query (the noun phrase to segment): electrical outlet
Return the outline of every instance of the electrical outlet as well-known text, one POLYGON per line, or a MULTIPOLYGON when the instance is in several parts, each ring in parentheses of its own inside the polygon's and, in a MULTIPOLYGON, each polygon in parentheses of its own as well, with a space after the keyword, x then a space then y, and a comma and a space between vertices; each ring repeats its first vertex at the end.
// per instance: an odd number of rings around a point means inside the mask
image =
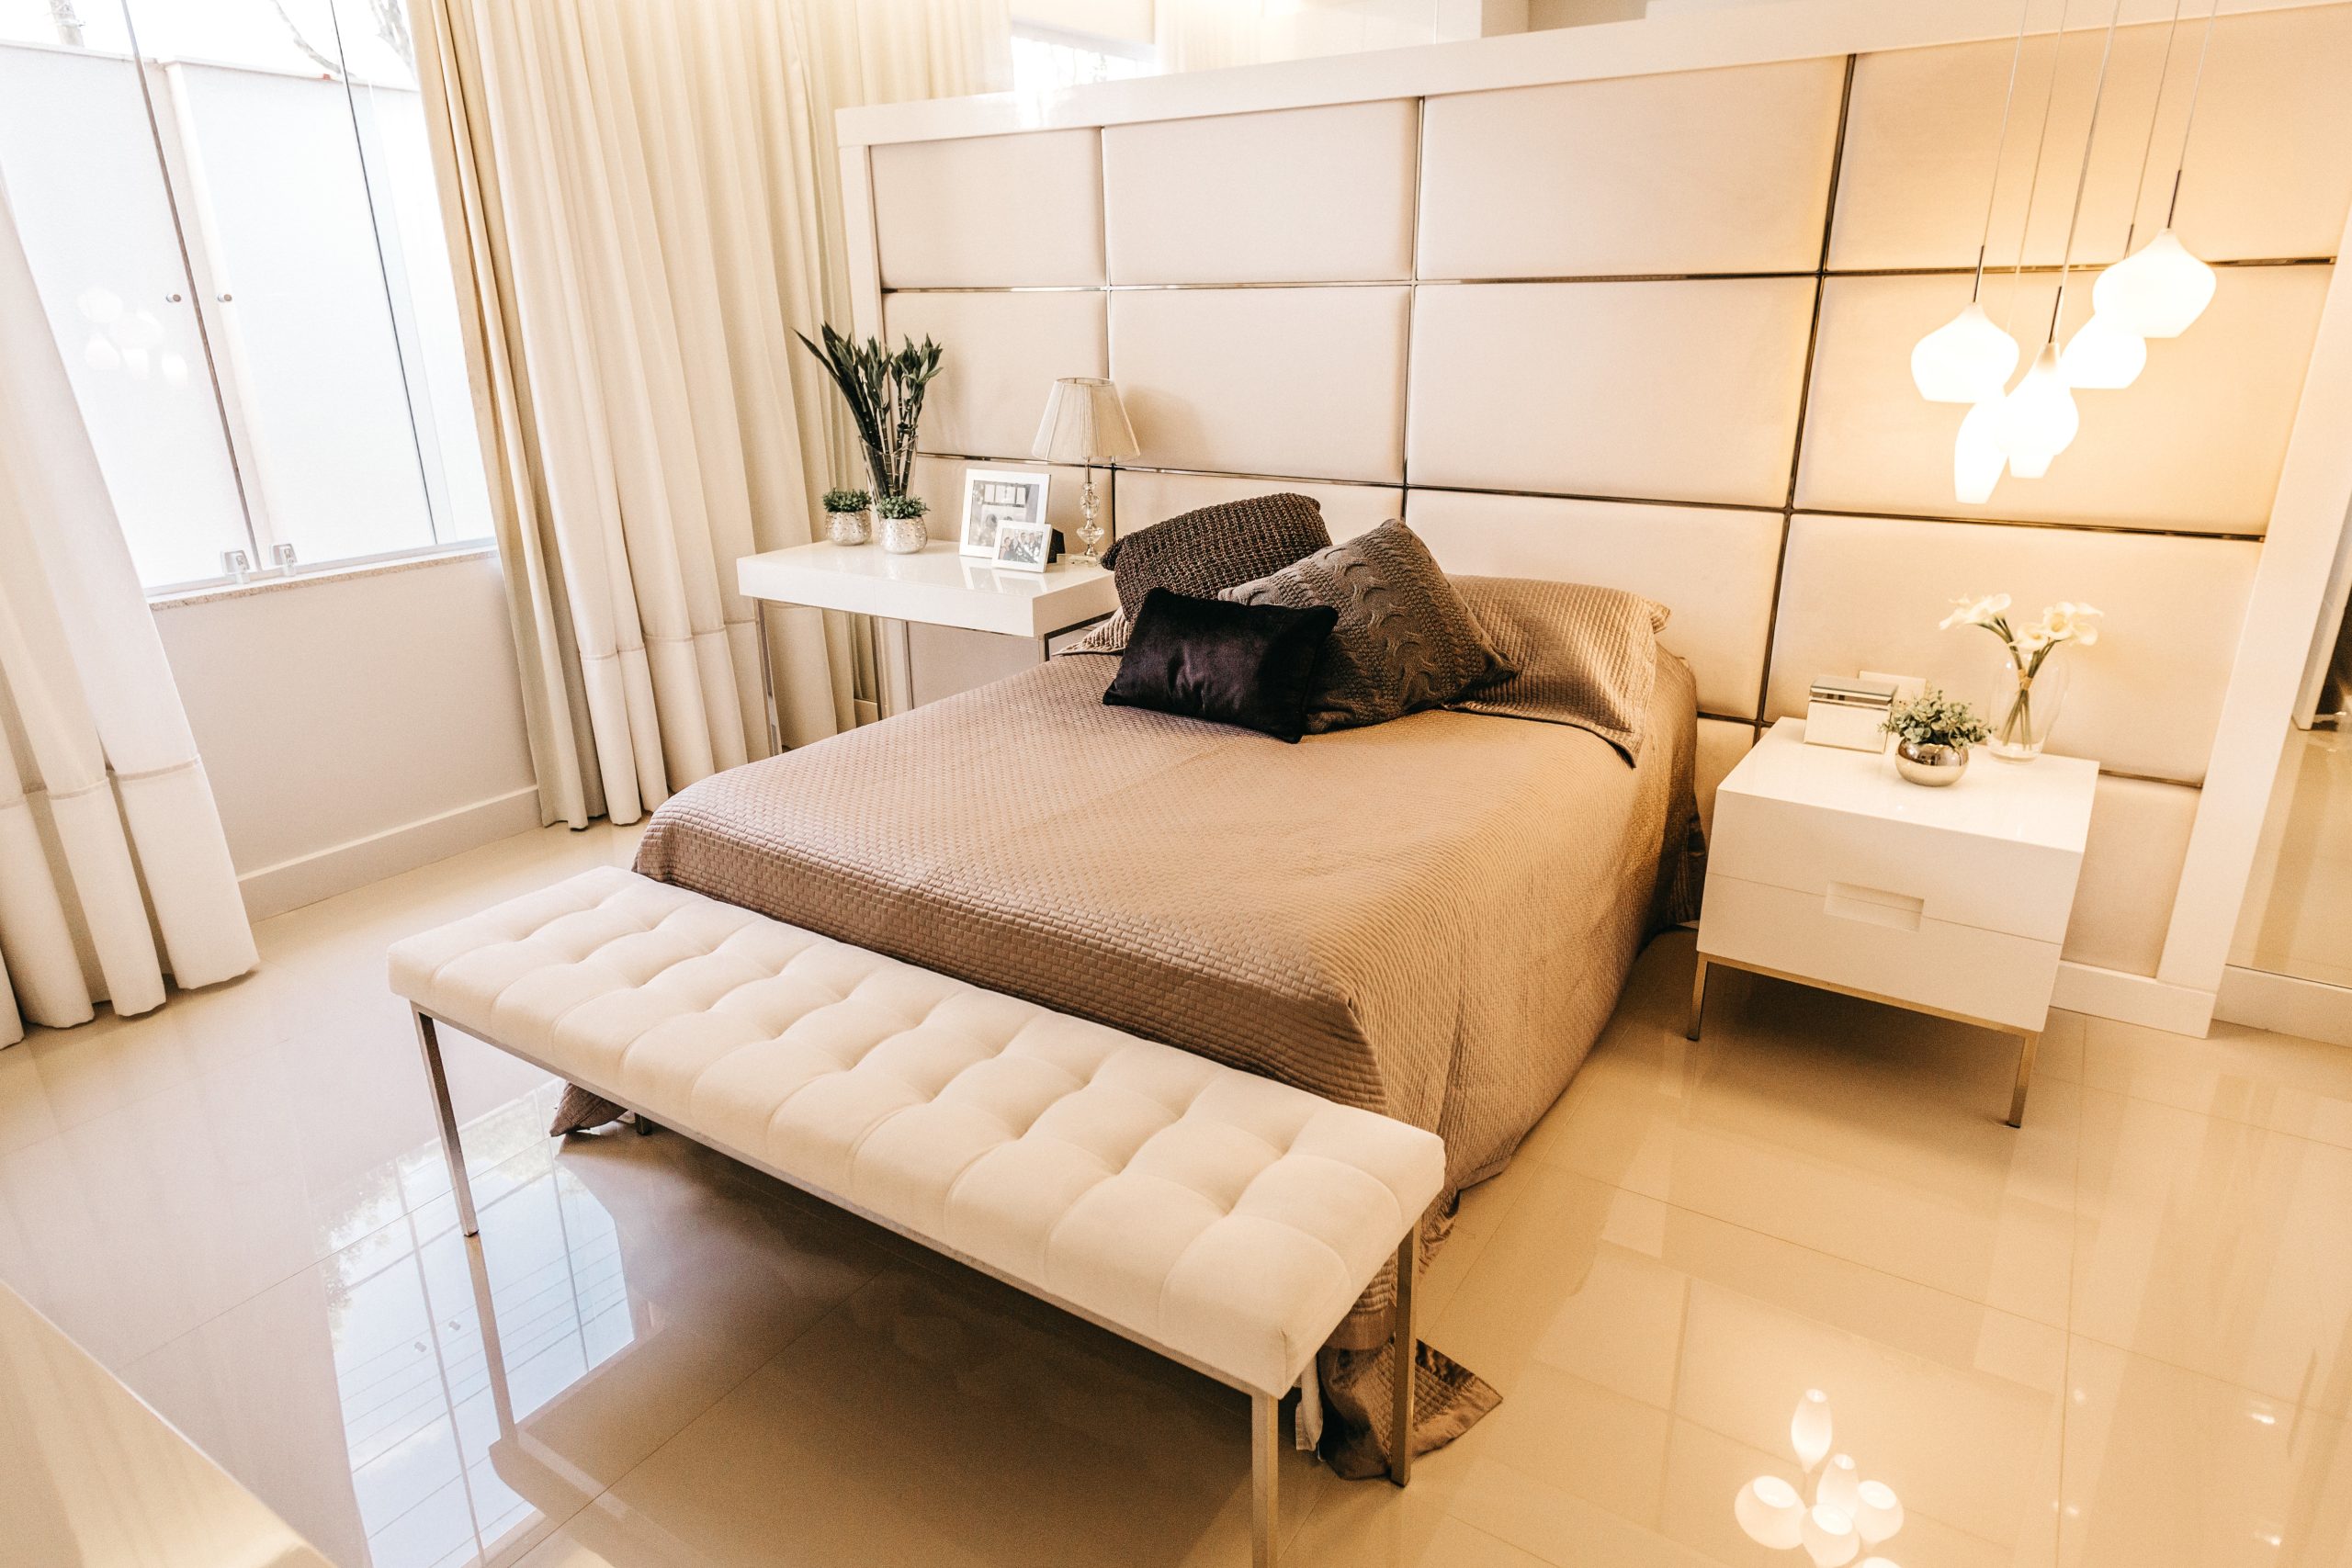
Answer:
POLYGON ((1895 688, 1895 696, 1897 701, 1907 702, 1919 696, 1926 683, 1923 677, 1867 671, 1860 671, 1861 678, 1868 681, 1890 683, 1895 688))

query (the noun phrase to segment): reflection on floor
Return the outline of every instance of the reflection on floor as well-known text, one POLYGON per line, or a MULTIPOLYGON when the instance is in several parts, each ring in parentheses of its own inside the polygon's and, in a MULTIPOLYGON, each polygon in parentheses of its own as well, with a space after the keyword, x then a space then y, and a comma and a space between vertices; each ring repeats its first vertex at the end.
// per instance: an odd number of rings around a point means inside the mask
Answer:
POLYGON ((2271 798, 2230 961, 2239 966, 2352 987, 2352 729, 2290 730, 2271 798))
MULTIPOLYGON (((533 1070, 459 1038, 447 1045, 483 1218, 479 1248, 457 1236, 406 1017, 382 988, 387 940, 629 851, 627 833, 531 834, 269 923, 262 975, 137 1021, 39 1037, 0 1055, 0 1272, 345 1568, 639 1568, 737 1564, 1227 1564, 1246 1560, 1247 1457, 1240 1405, 1227 1392, 780 1190, 673 1134, 543 1140, 552 1086, 533 1070)), ((2341 1563, 2352 1538, 2352 1052, 2241 1030, 2201 1043, 2070 1016, 2054 1019, 2024 1131, 2000 1126, 2013 1059, 1991 1034, 1732 974, 1714 989, 1703 1044, 1680 1038, 1691 944, 1679 933, 1653 944, 1594 1058, 1503 1177, 1475 1190, 1428 1284, 1428 1337, 1505 1391, 1495 1416, 1418 1469, 1411 1490, 1339 1483, 1299 1458, 1283 1482, 1293 1561, 1313 1564, 1798 1564, 1740 1532, 1732 1499, 1758 1473, 1797 1479, 1787 1423, 1804 1388, 1829 1391, 1840 1447, 1901 1494, 1908 1518, 1888 1553, 1906 1565, 2341 1563)))

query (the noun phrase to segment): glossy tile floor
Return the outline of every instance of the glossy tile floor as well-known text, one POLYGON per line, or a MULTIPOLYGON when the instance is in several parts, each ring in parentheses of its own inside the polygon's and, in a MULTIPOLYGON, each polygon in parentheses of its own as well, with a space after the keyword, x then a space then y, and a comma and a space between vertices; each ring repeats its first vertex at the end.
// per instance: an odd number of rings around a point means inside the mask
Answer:
MULTIPOLYGON (((1243 1407, 1227 1393, 848 1221, 817 1212, 674 1135, 540 1138, 554 1088, 534 1071, 459 1038, 447 1047, 484 1222, 478 1249, 457 1236, 407 1017, 381 985, 387 941, 630 850, 625 832, 531 834, 268 923, 262 974, 139 1021, 38 1037, 0 1055, 0 1272, 345 1568, 777 1564, 1234 1564, 1247 1561, 1243 1407)), ((2236 1030, 2202 1043, 2061 1015, 2021 1134, 2001 1126, 2013 1058, 1993 1035, 1730 973, 1714 986, 1703 1043, 1681 1039, 1691 942, 1679 932, 1652 945, 1595 1056, 1506 1175, 1474 1192, 1426 1290, 1428 1338, 1492 1379, 1506 1403, 1467 1438, 1421 1462, 1411 1490, 1337 1482, 1299 1458, 1283 1477, 1292 1562, 1319 1565, 1787 1564, 1735 1526, 1734 1493, 1760 1472, 1795 1478, 1787 1419, 1804 1389, 1830 1393, 1840 1447, 1903 1495, 1909 1519, 1884 1555, 1905 1565, 2346 1565, 2352 1546, 2352 1051, 2236 1030)))

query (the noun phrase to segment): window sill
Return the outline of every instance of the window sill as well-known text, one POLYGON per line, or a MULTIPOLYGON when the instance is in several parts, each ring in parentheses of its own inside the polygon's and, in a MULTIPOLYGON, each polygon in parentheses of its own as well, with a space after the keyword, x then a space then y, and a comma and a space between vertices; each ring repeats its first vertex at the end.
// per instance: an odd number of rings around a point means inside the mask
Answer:
POLYGON ((160 611, 280 592, 314 584, 337 582, 432 567, 496 554, 496 545, 491 540, 482 541, 419 554, 319 569, 290 575, 258 578, 243 583, 208 584, 152 595, 149 600, 150 610, 160 611))

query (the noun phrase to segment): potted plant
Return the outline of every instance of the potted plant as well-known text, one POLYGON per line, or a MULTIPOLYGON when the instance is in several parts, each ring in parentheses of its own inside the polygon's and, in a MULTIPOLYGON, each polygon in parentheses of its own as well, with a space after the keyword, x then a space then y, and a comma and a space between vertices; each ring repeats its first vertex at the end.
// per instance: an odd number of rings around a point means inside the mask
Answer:
POLYGON ((1897 773, 1908 782, 1928 786, 1945 786, 1959 781, 1967 768, 1971 747, 1984 741, 1990 733, 1982 716, 1968 704, 1951 699, 1931 685, 1911 701, 1895 703, 1881 728, 1897 739, 1894 755, 1897 773))
POLYGON ((861 489, 835 488, 825 491, 821 503, 828 515, 828 537, 838 546, 862 546, 870 538, 870 513, 872 499, 870 492, 861 489))
POLYGON ((1958 624, 1981 626, 2001 641, 2005 660, 1990 707, 2001 716, 1992 727, 1989 748, 1997 758, 2028 761, 2041 753, 2064 695, 2064 663, 2044 671, 2051 655, 2069 641, 2087 648, 2097 644, 2099 631, 2094 623, 2102 613, 2090 604, 2064 601, 2045 607, 2040 624, 2014 630, 2007 613, 2012 599, 2007 593, 1954 600, 1956 607, 1940 624, 1945 630, 1958 624))
POLYGON ((880 544, 887 553, 910 554, 922 551, 928 541, 927 526, 922 520, 929 507, 922 498, 899 493, 883 495, 875 502, 875 510, 880 520, 880 544))
POLYGON ((821 344, 796 333, 835 383, 850 412, 869 467, 874 494, 878 501, 905 494, 910 481, 919 424, 928 385, 939 372, 943 350, 928 337, 921 346, 904 338, 901 348, 892 352, 873 337, 859 344, 826 324, 820 328, 821 344))

